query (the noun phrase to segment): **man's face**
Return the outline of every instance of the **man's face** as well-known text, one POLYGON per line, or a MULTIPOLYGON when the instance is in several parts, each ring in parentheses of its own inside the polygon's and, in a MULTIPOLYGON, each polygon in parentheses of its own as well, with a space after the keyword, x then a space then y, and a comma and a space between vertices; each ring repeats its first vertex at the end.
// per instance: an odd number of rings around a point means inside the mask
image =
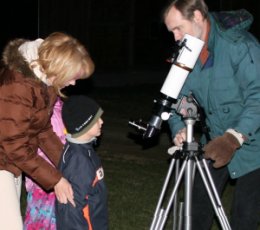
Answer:
POLYGON ((192 20, 188 20, 184 18, 180 11, 179 11, 174 7, 172 7, 168 13, 165 18, 165 24, 169 32, 172 32, 176 41, 181 40, 182 40, 185 34, 188 34, 197 38, 202 39, 203 30, 202 23, 202 19, 201 15, 199 11, 194 11, 197 13, 194 13, 194 17, 192 20))

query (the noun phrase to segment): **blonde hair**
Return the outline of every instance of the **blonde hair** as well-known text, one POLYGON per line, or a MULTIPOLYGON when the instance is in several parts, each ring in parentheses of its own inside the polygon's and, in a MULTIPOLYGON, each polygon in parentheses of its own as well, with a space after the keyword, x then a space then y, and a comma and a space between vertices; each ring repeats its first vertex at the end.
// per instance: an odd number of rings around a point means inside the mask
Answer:
POLYGON ((78 40, 67 34, 60 32, 54 32, 44 39, 38 50, 38 55, 39 57, 37 61, 41 67, 41 71, 45 73, 48 78, 54 77, 52 85, 55 89, 59 95, 64 96, 60 91, 63 86, 68 82, 76 77, 79 79, 84 79, 89 77, 94 71, 95 66, 88 52, 82 44, 78 40))

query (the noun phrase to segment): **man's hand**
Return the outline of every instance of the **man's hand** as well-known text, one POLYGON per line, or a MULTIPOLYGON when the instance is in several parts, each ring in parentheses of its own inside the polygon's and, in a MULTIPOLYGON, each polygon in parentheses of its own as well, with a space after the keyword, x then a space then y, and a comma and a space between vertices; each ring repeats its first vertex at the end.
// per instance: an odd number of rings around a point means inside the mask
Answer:
POLYGON ((62 177, 58 183, 54 186, 55 196, 56 194, 57 199, 60 203, 67 204, 68 200, 75 208, 76 206, 76 205, 74 201, 73 191, 71 185, 66 179, 62 177))
POLYGON ((230 133, 226 132, 225 132, 223 136, 217 137, 208 143, 203 149, 205 153, 205 157, 206 159, 210 159, 214 161, 213 167, 218 168, 224 166, 229 163, 229 162, 232 158, 234 153, 240 146, 240 144, 236 137, 230 133))
POLYGON ((184 141, 186 141, 186 128, 182 128, 184 129, 179 130, 177 134, 175 136, 173 140, 173 141, 175 145, 176 146, 180 147, 182 146, 184 141))

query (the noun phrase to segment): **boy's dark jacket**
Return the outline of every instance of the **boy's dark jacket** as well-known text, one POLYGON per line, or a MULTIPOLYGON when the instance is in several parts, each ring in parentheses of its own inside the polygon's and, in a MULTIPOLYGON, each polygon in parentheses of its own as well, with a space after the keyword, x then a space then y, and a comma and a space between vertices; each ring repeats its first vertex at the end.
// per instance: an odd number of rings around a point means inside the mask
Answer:
POLYGON ((93 148, 93 142, 84 144, 80 144, 72 143, 67 141, 59 164, 59 168, 65 178, 71 183, 74 193, 74 198, 76 205, 76 209, 69 204, 62 204, 56 201, 56 209, 57 229, 64 230, 91 230, 89 229, 98 230, 108 230, 107 197, 107 191, 104 179, 103 169, 99 158, 93 148))

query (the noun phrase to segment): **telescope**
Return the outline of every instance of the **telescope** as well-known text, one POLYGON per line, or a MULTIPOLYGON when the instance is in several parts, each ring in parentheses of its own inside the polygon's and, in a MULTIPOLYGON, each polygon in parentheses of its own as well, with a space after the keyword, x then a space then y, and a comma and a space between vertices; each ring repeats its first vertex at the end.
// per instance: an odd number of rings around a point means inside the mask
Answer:
POLYGON ((188 75, 193 69, 205 42, 197 38, 190 35, 186 34, 182 40, 177 42, 175 49, 172 56, 169 60, 172 64, 172 65, 168 74, 160 91, 161 98, 154 100, 154 105, 153 114, 151 118, 148 123, 143 122, 140 118, 138 121, 129 121, 129 125, 133 126, 143 133, 143 138, 145 139, 150 138, 159 133, 161 128, 162 122, 168 120, 172 115, 172 111, 174 110, 183 116, 190 115, 197 113, 197 108, 196 101, 191 95, 178 99, 179 94, 183 86, 188 75))

